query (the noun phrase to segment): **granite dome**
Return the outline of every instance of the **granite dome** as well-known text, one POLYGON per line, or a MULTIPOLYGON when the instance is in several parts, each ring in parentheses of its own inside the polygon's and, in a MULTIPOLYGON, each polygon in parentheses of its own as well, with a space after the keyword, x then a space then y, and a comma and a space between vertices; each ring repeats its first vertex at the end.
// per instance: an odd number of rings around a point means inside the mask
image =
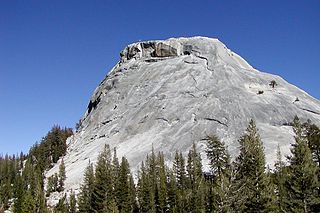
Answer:
MULTIPOLYGON (((125 155, 134 171, 153 147, 156 152, 162 151, 168 159, 173 159, 176 149, 186 153, 194 142, 200 150, 204 149, 204 138, 209 134, 216 134, 226 143, 233 157, 237 154, 239 145, 237 140, 243 133, 251 118, 255 119, 265 147, 267 163, 273 163, 277 145, 279 144, 284 154, 288 154, 290 145, 293 140, 292 128, 289 124, 297 114, 302 120, 309 119, 319 125, 320 121, 320 102, 295 86, 290 84, 280 77, 256 70, 238 55, 230 50, 221 42, 217 39, 202 37, 174 38, 166 40, 148 41, 140 42, 129 45, 121 52, 119 61, 95 90, 89 102, 87 110, 81 120, 81 126, 74 136, 68 139, 68 150, 64 160, 66 167, 66 190, 78 188, 81 181, 83 172, 89 161, 94 162, 105 144, 117 148, 119 156, 125 155), (272 80, 278 84, 274 88, 270 84, 272 80)), ((58 171, 59 163, 46 174, 50 175, 58 171)))

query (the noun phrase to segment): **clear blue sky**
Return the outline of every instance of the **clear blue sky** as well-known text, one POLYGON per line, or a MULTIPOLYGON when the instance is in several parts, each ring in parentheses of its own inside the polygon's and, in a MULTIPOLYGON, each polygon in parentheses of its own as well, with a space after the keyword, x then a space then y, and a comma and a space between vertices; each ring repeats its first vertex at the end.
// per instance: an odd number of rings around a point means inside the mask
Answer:
POLYGON ((28 150, 30 146, 41 139, 54 124, 73 127, 85 111, 91 94, 110 69, 119 60, 119 52, 128 44, 139 40, 162 39, 173 37, 201 35, 218 38, 234 51, 241 55, 253 66, 262 71, 277 74, 306 91, 316 98, 320 99, 320 1, 316 0, 297 1, 291 0, 286 1, 272 0, 265 1, 249 0, 240 1, 196 0, 161 0, 157 1, 135 0, 106 0, 102 1, 36 0, 25 1, 13 0, 0 0, 0 153, 15 153, 28 150))

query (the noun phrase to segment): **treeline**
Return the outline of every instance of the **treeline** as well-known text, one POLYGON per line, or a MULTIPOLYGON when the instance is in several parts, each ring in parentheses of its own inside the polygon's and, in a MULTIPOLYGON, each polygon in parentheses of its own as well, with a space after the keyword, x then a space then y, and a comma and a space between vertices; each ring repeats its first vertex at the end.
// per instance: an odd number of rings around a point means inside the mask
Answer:
POLYGON ((65 155, 66 149, 66 138, 72 134, 71 129, 54 126, 40 142, 32 147, 28 155, 21 154, 17 156, 0 156, 0 212, 11 207, 12 212, 38 212, 42 213, 51 212, 71 213, 80 212, 169 212, 319 212, 320 206, 320 128, 309 122, 301 124, 297 116, 292 123, 296 141, 291 146, 291 155, 282 160, 279 147, 277 151, 277 158, 273 170, 266 168, 264 148, 254 121, 250 122, 243 136, 239 139, 240 151, 239 155, 232 161, 224 143, 215 136, 207 136, 206 154, 209 161, 209 171, 204 171, 201 157, 194 143, 187 156, 177 151, 172 165, 167 165, 163 153, 151 152, 141 164, 138 174, 132 174, 128 161, 125 157, 118 159, 116 152, 107 145, 100 154, 95 165, 89 163, 84 175, 84 179, 77 197, 73 192, 69 195, 64 195, 53 209, 48 209, 45 198, 55 191, 62 192, 64 188, 65 170, 62 158, 59 172, 48 178, 46 187, 44 187, 44 172, 65 155))
POLYGON ((10 199, 12 198, 14 193, 14 189, 12 186, 16 181, 18 175, 18 171, 22 168, 22 163, 25 158, 24 154, 22 152, 20 155, 16 155, 8 156, 10 155, 0 156, 0 212, 8 208, 10 203, 10 199))
MULTIPOLYGON (((320 160, 320 132, 318 127, 310 123, 301 124, 297 116, 292 123, 295 134, 295 142, 292 146, 290 155, 285 162, 281 158, 280 148, 277 152, 277 159, 273 170, 267 169, 266 164, 263 144, 257 131, 255 123, 251 121, 244 134, 239 140, 240 152, 233 163, 223 142, 215 136, 208 136, 206 153, 209 160, 210 172, 203 171, 202 159, 194 144, 186 157, 176 151, 173 166, 166 165, 163 153, 152 152, 141 165, 137 175, 137 183, 135 185, 127 158, 123 157, 120 162, 114 149, 114 155, 107 144, 99 156, 95 166, 91 163, 87 166, 77 200, 78 206, 77 212, 201 212, 319 212, 320 206, 319 170, 320 160)), ((60 212, 76 212, 74 207, 72 211, 65 196, 59 203, 60 212)), ((74 197, 69 201, 75 202, 74 197)))
POLYGON ((41 141, 40 143, 35 143, 37 144, 33 145, 29 152, 29 156, 31 156, 35 159, 37 160, 37 164, 39 168, 43 171, 52 167, 58 161, 60 157, 65 155, 67 148, 66 139, 73 134, 73 132, 71 128, 62 128, 59 126, 53 126, 52 128, 47 134, 41 141))
POLYGON ((46 201, 44 191, 44 172, 55 164, 59 158, 65 155, 67 146, 66 141, 67 137, 73 134, 71 129, 67 128, 62 128, 58 126, 54 126, 41 141, 42 142, 36 144, 32 147, 27 155, 22 153, 18 156, 15 155, 11 156, 0 157, 0 212, 2 212, 10 207, 15 212, 39 212, 43 213, 47 212, 46 201))

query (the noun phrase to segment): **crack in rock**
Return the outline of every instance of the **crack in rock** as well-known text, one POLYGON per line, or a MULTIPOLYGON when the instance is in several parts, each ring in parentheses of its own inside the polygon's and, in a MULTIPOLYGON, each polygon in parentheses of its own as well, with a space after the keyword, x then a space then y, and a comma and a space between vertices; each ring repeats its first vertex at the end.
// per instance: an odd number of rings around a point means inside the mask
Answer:
POLYGON ((214 70, 210 68, 209 67, 209 63, 207 58, 203 56, 199 55, 194 55, 197 57, 206 61, 206 66, 207 70, 214 72, 214 70))
POLYGON ((222 122, 217 119, 213 118, 209 118, 207 117, 202 119, 205 119, 203 120, 214 121, 224 126, 228 127, 228 125, 227 124, 222 122))
POLYGON ((157 120, 161 120, 165 122, 169 125, 171 125, 168 119, 162 117, 158 117, 158 118, 155 119, 157 120))
POLYGON ((157 57, 152 57, 154 58, 149 58, 144 60, 144 61, 149 63, 161 61, 168 59, 175 58, 173 57, 165 57, 161 58, 157 57))
POLYGON ((195 83, 195 88, 200 91, 201 91, 197 86, 198 83, 194 76, 190 73, 189 74, 193 79, 195 83))
MULTIPOLYGON (((318 115, 320 115, 320 113, 312 110, 300 107, 296 105, 298 108, 307 112, 312 113, 318 115)), ((294 104, 300 100, 297 98, 296 99, 293 103, 294 104)))
POLYGON ((315 111, 304 108, 297 107, 300 108, 302 110, 306 111, 310 113, 317 114, 315 115, 320 115, 320 113, 315 111))
POLYGON ((188 61, 184 60, 184 63, 191 64, 198 64, 198 62, 196 61, 188 61))
POLYGON ((188 91, 184 93, 187 94, 194 98, 199 98, 197 97, 193 94, 191 93, 193 92, 188 91))

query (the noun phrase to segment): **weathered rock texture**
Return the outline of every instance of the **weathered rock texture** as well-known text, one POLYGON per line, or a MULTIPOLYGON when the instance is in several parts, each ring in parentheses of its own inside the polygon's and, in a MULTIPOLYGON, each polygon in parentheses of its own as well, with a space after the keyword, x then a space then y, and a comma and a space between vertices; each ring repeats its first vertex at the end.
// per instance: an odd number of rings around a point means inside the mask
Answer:
MULTIPOLYGON (((216 39, 201 37, 175 38, 162 41, 149 41, 132 44, 125 48, 120 54, 120 60, 95 90, 82 121, 81 127, 69 141, 68 153, 64 158, 67 173, 66 188, 77 188, 82 180, 82 174, 89 161, 95 162, 98 154, 106 143, 117 148, 119 156, 125 155, 134 170, 151 150, 153 145, 155 152, 162 151, 168 159, 172 159, 176 149, 186 153, 193 143, 197 144, 200 150, 204 149, 203 140, 207 134, 216 134, 225 141, 232 155, 236 155, 239 146, 237 140, 243 133, 251 118, 255 119, 265 146, 267 161, 272 164, 278 143, 284 154, 288 154, 290 144, 293 140, 292 129, 289 124, 297 114, 302 119, 309 119, 318 124, 320 120, 320 102, 298 88, 288 83, 278 76, 261 72, 250 66, 247 62, 216 39), (273 88, 269 85, 273 79, 278 84, 273 88)), ((52 174, 58 170, 58 165, 47 173, 52 174)))

